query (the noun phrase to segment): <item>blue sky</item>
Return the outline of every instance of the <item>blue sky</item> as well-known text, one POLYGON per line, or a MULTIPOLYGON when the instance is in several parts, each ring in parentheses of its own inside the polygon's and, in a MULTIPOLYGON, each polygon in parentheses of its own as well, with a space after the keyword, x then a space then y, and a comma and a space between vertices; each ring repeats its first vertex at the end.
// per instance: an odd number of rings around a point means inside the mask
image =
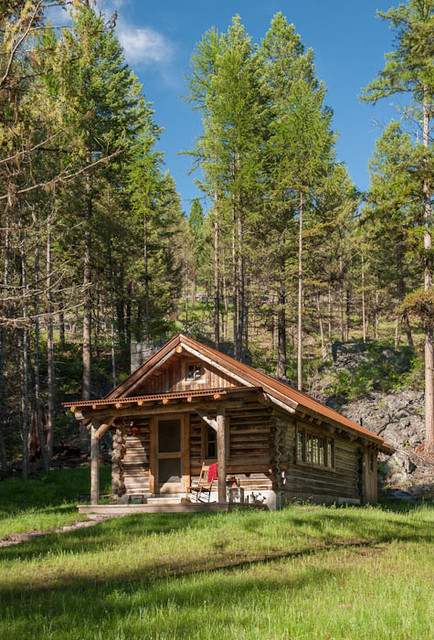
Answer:
POLYGON ((376 9, 385 10, 397 3, 392 0, 240 0, 201 0, 99 0, 98 4, 107 13, 118 10, 117 33, 124 48, 127 60, 140 79, 147 99, 154 104, 156 122, 164 128, 159 147, 165 154, 166 165, 175 179, 185 210, 189 212, 191 199, 201 194, 194 184, 194 175, 188 175, 191 165, 191 159, 178 153, 193 148, 195 138, 201 133, 200 115, 192 112, 182 98, 186 91, 184 76, 189 70, 190 59, 195 43, 199 41, 206 30, 213 26, 220 31, 226 31, 232 17, 238 13, 254 42, 259 42, 268 29, 272 16, 280 10, 295 27, 305 46, 314 48, 317 73, 328 88, 327 103, 334 111, 333 128, 340 133, 337 145, 339 159, 346 163, 351 177, 359 189, 365 190, 369 184, 368 162, 383 126, 397 115, 396 109, 397 97, 375 106, 360 103, 358 95, 384 65, 384 54, 393 49, 393 35, 386 22, 376 17, 376 9))

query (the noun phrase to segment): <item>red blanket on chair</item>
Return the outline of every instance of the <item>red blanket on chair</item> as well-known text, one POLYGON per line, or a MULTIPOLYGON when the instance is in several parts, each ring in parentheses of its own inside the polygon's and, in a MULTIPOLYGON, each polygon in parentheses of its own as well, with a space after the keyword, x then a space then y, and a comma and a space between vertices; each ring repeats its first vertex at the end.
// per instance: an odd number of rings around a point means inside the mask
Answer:
POLYGON ((208 477, 206 481, 211 482, 218 479, 218 463, 214 463, 209 466, 208 473, 208 477))

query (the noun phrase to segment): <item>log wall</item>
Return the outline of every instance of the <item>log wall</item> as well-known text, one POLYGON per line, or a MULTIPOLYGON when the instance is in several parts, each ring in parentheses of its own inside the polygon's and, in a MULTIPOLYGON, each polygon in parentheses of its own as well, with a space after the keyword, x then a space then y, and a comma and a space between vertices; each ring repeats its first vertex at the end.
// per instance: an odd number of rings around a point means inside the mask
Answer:
POLYGON ((306 500, 310 499, 315 502, 328 503, 336 502, 339 498, 353 500, 363 500, 361 457, 361 446, 338 434, 327 434, 321 429, 301 420, 296 421, 290 418, 287 422, 285 442, 285 454, 287 458, 287 465, 282 492, 282 503, 284 504, 294 499, 306 500), (334 468, 332 469, 297 462, 296 441, 296 425, 311 433, 333 439, 334 443, 334 468))
POLYGON ((130 495, 148 493, 150 490, 149 482, 150 478, 150 418, 139 418, 134 421, 133 427, 130 425, 125 428, 125 453, 122 461, 123 473, 123 479, 126 493, 130 495))
MULTIPOLYGON (((351 441, 340 434, 325 434, 323 429, 308 422, 299 421, 280 412, 271 412, 266 406, 252 403, 236 409, 227 410, 226 417, 228 423, 227 462, 227 477, 236 476, 246 491, 274 490, 281 493, 282 504, 298 499, 326 503, 336 502, 339 498, 344 499, 376 502, 376 463, 373 472, 368 448, 351 441), (296 425, 306 429, 305 431, 334 439, 334 469, 297 462, 296 441, 296 425)), ((114 440, 118 452, 114 458, 114 478, 118 483, 116 492, 121 495, 123 491, 129 494, 150 493, 150 418, 135 418, 133 428, 129 422, 122 433, 118 428, 114 440), (121 450, 123 454, 121 461, 118 454, 121 450)), ((196 413, 191 412, 187 421, 189 442, 189 466, 192 483, 197 480, 203 462, 210 464, 217 460, 206 458, 206 432, 209 428, 196 413)))
MULTIPOLYGON (((271 416, 266 407, 254 404, 225 412, 228 423, 227 464, 227 471, 228 477, 235 475, 240 481, 240 485, 247 491, 257 491, 273 489, 272 475, 270 471, 271 430, 271 416)), ((207 426, 198 415, 191 413, 190 418, 190 455, 191 477, 193 481, 198 479, 202 463, 211 464, 217 460, 206 458, 205 443, 205 434, 207 426)))

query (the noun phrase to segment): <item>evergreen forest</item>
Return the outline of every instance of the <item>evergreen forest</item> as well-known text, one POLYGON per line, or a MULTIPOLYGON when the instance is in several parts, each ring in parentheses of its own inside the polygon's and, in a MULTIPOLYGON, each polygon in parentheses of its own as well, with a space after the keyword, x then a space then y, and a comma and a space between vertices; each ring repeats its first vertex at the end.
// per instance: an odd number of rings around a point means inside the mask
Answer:
POLYGON ((434 324, 433 252, 431 247, 433 162, 430 132, 433 103, 433 0, 410 0, 379 15, 395 34, 395 44, 377 77, 361 92, 360 100, 374 103, 395 95, 405 96, 406 107, 382 131, 370 159, 370 187, 365 194, 357 190, 337 152, 332 107, 327 100, 327 89, 316 72, 314 51, 305 46, 295 28, 281 12, 275 15, 259 43, 252 40, 238 15, 223 33, 211 27, 194 46, 183 97, 201 116, 202 130, 187 152, 202 195, 184 212, 176 184, 157 145, 162 132, 151 99, 126 61, 116 33, 116 16, 103 15, 89 0, 1 0, 0 5, 0 467, 3 476, 18 457, 23 479, 31 474, 30 462, 36 456, 46 471, 58 443, 78 438, 78 424, 60 408, 62 400, 99 398, 130 373, 131 343, 161 344, 181 331, 306 391, 333 343, 352 341, 407 349, 411 364, 404 383, 425 389, 426 454, 434 454, 433 332, 434 324), (51 24, 50 9, 53 4, 67 6, 71 21, 66 25, 51 24))

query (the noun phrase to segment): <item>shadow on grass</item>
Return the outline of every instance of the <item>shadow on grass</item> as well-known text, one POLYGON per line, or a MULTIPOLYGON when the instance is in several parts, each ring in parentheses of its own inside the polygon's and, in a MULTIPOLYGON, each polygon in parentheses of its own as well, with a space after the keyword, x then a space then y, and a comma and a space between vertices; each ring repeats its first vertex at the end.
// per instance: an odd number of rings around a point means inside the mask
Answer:
POLYGON ((133 572, 129 577, 115 577, 100 584, 90 580, 68 580, 49 591, 42 586, 34 588, 0 593, 2 605, 7 613, 14 611, 16 615, 9 619, 8 632, 2 635, 2 640, 13 638, 39 637, 41 627, 46 629, 49 624, 60 635, 70 633, 67 637, 85 638, 108 637, 124 638, 133 637, 183 637, 187 638, 200 637, 207 620, 207 608, 211 608, 222 627, 233 623, 231 610, 241 608, 246 619, 240 623, 248 626, 250 615, 246 602, 255 594, 265 594, 269 597, 283 589, 290 591, 302 591, 318 588, 338 573, 324 568, 309 568, 300 575, 286 576, 278 567, 274 575, 270 573, 213 573, 200 576, 185 576, 180 579, 150 581, 142 574, 133 572), (160 635, 174 624, 176 625, 176 635, 160 635), (137 635, 137 622, 142 624, 141 634, 137 635), (123 634, 116 633, 117 625, 123 629, 123 634))
POLYGON ((410 521, 407 514, 399 510, 302 508, 296 507, 277 514, 255 512, 232 514, 159 514, 135 515, 101 523, 92 528, 69 533, 53 534, 17 547, 0 549, 0 559, 5 561, 32 560, 43 568, 44 560, 57 555, 60 561, 49 574, 42 570, 40 579, 23 577, 10 586, 0 590, 0 618, 7 621, 6 632, 2 634, 2 640, 14 637, 26 638, 41 637, 41 625, 53 625, 60 638, 63 631, 69 637, 92 638, 100 636, 103 628, 114 634, 116 626, 122 627, 123 633, 112 637, 127 638, 129 625, 135 625, 142 616, 147 635, 131 631, 131 637, 170 637, 170 626, 176 616, 176 637, 200 637, 200 626, 204 620, 204 607, 210 605, 221 617, 221 625, 230 625, 230 611, 239 605, 238 618, 246 615, 247 626, 252 592, 259 598, 270 598, 281 589, 300 592, 324 589, 327 581, 341 578, 347 569, 331 558, 326 567, 308 562, 293 570, 288 563, 296 559, 313 558, 338 548, 352 550, 363 548, 374 555, 385 549, 376 545, 397 541, 425 544, 434 542, 428 520, 410 521), (216 552, 209 546, 203 550, 205 557, 177 554, 170 556, 178 536, 194 538, 203 529, 209 529, 216 542, 236 532, 245 542, 242 552, 226 552, 224 546, 216 552), (121 562, 118 568, 112 564, 104 572, 104 554, 137 540, 137 551, 130 562, 121 562), (141 550, 154 543, 153 536, 167 537, 168 556, 157 553, 141 562, 141 550), (77 570, 70 563, 63 570, 61 558, 100 550, 102 555, 86 564, 81 563, 77 570), (266 541, 274 526, 284 532, 275 548, 254 547, 256 541, 266 541), (158 618, 168 635, 159 636, 158 618), (147 617, 151 614, 152 620, 147 628, 147 617), (166 619, 165 609, 173 611, 166 619), (288 541, 285 549, 285 534, 288 541))
MULTIPOLYGON (((309 564, 296 570, 286 562, 337 550, 335 546, 311 548, 285 554, 278 557, 265 557, 217 566, 193 568, 181 565, 171 570, 167 567, 158 575, 152 576, 152 568, 143 568, 96 579, 91 576, 63 576, 48 585, 42 581, 35 585, 17 584, 11 589, 0 589, 0 618, 4 618, 14 610, 17 614, 12 621, 13 633, 1 635, 3 640, 16 634, 25 639, 26 634, 19 624, 23 624, 36 633, 35 623, 41 624, 41 619, 54 624, 57 630, 74 631, 78 637, 92 637, 92 629, 99 630, 111 620, 116 621, 124 627, 139 608, 148 615, 168 608, 176 612, 176 623, 177 637, 200 637, 201 626, 204 622, 204 608, 208 603, 221 618, 221 624, 232 625, 231 609, 240 607, 246 611, 246 620, 243 624, 248 623, 249 615, 246 603, 255 593, 257 597, 274 598, 273 594, 281 591, 310 593, 315 589, 322 590, 326 581, 341 579, 349 569, 334 561, 331 568, 309 564)), ((372 555, 383 551, 374 543, 354 543, 348 542, 339 546, 346 549, 369 548, 372 555)), ((149 637, 160 637, 151 634, 161 630, 160 623, 154 620, 146 630, 150 633, 149 637)))

